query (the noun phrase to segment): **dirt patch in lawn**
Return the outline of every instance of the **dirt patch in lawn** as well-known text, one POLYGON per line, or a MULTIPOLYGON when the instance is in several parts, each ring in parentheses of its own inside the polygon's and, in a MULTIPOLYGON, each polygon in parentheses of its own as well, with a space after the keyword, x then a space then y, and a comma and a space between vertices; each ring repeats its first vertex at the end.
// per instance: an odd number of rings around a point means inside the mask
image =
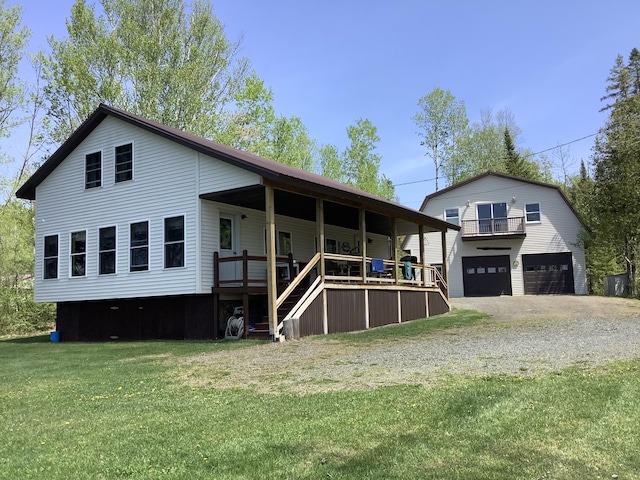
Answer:
POLYGON ((452 299, 454 308, 480 310, 493 316, 480 325, 438 331, 414 338, 380 340, 364 344, 352 344, 327 337, 260 345, 236 350, 206 354, 180 360, 180 377, 192 386, 219 388, 246 388, 265 393, 305 393, 372 389, 390 385, 415 384, 433 384, 451 375, 479 376, 504 374, 522 376, 532 376, 569 367, 590 368, 617 360, 640 358, 640 302, 626 299, 570 296, 530 296, 468 299, 452 299))

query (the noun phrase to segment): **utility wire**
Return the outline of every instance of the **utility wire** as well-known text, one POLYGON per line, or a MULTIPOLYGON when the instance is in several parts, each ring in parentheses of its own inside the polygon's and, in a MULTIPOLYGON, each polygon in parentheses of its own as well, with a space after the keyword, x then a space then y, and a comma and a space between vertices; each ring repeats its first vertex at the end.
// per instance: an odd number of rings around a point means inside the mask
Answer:
MULTIPOLYGON (((597 132, 574 140, 545 149, 541 151, 523 156, 525 158, 531 157, 548 151, 575 143, 597 135, 597 132)), ((432 181, 436 179, 435 177, 427 179, 419 180, 408 182, 394 184, 394 186, 401 186, 432 181)))

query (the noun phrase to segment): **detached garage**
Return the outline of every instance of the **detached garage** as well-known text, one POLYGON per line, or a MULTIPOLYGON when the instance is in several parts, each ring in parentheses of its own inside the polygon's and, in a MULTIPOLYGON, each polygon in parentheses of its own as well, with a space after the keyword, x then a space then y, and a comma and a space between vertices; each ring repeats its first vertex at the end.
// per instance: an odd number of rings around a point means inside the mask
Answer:
POLYGON ((572 252, 565 253, 556 253, 534 254, 522 255, 523 266, 524 270, 524 288, 525 294, 574 294, 574 280, 572 264, 572 252))

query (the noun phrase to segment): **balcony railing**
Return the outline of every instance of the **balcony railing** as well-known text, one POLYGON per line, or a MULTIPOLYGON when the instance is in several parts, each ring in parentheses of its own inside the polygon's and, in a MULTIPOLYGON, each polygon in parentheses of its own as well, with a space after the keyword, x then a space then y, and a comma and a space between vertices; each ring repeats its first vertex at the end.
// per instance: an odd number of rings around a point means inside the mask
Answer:
POLYGON ((505 217, 503 218, 498 218, 474 220, 463 220, 462 225, 461 232, 463 240, 475 240, 498 237, 523 238, 526 236, 525 222, 525 217, 505 217))

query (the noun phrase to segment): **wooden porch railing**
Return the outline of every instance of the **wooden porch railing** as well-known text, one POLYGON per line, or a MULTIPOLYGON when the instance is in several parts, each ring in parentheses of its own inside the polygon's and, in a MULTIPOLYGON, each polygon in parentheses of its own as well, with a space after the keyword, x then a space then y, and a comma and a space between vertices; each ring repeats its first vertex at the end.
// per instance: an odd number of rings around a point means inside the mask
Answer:
POLYGON ((490 236, 515 235, 525 235, 525 217, 505 217, 503 218, 498 218, 474 220, 462 220, 461 231, 462 237, 490 236))

